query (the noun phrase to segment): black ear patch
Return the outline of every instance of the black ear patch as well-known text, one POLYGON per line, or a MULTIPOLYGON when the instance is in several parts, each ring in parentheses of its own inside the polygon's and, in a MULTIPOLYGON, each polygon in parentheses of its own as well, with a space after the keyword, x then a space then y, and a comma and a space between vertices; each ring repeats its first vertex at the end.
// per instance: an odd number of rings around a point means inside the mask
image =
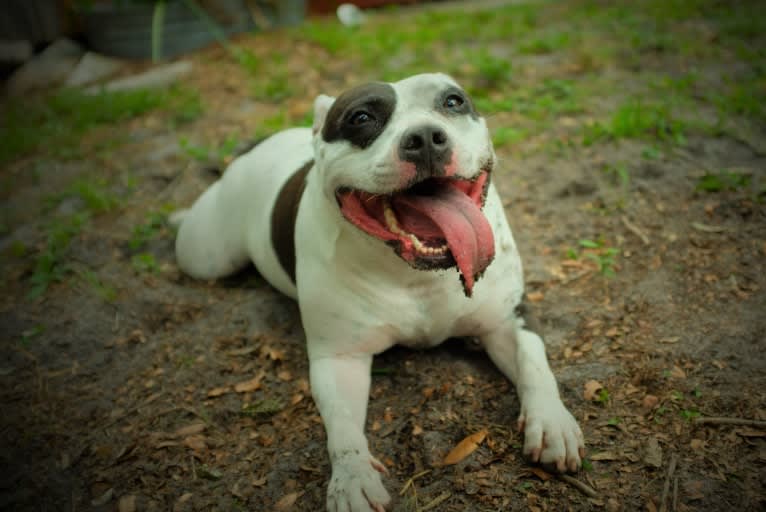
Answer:
POLYGON ((396 106, 396 94, 391 84, 375 82, 355 87, 345 92, 336 99, 327 114, 322 133, 323 141, 330 142, 344 140, 361 149, 369 147, 384 130, 396 106))

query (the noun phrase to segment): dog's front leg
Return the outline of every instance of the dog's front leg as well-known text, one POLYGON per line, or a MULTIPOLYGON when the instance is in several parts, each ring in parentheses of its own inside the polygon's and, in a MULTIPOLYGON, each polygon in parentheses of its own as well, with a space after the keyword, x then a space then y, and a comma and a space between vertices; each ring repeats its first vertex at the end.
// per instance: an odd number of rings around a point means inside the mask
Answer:
POLYGON ((576 471, 580 467, 585 451, 582 431, 574 418, 561 401, 554 376, 548 364, 542 339, 533 332, 522 328, 517 318, 511 317, 501 327, 484 337, 482 341, 490 357, 505 375, 515 384, 521 404, 521 411, 518 420, 519 430, 524 432, 524 454, 533 461, 555 466, 559 471, 576 471))
POLYGON ((386 472, 385 466, 370 454, 364 428, 369 391, 372 355, 355 355, 317 358, 310 361, 310 376, 312 393, 323 420, 328 438, 328 450, 332 468, 332 476, 328 487, 327 508, 329 512, 383 512, 390 498, 381 481, 380 473, 386 472))

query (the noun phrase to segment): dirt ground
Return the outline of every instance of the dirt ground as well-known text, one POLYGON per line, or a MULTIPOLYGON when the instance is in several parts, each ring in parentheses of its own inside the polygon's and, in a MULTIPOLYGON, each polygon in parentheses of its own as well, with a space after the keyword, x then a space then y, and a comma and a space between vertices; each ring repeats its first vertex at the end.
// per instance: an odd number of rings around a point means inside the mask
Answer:
MULTIPOLYGON (((499 138, 504 127, 528 127, 509 144, 497 138, 501 168, 494 176, 524 261, 527 297, 539 320, 564 401, 581 423, 589 447, 586 467, 575 476, 586 490, 524 462, 515 425, 520 405, 512 387, 471 340, 452 340, 429 352, 395 349, 376 357, 368 418, 370 448, 391 470, 385 481, 397 511, 594 510, 763 510, 766 505, 766 124, 764 116, 764 31, 732 39, 720 17, 705 14, 721 2, 701 2, 701 14, 649 25, 641 46, 622 46, 621 14, 609 19, 572 16, 563 3, 542 8, 540 17, 578 36, 577 43, 524 53, 514 42, 492 42, 492 51, 514 63, 512 81, 489 84, 485 103, 514 96, 515 107, 493 109, 487 120, 499 138), (655 119, 636 136, 618 127, 626 96, 670 101, 675 90, 651 86, 658 77, 682 78, 693 71, 695 79, 672 106, 672 123, 655 119), (540 102, 535 87, 544 82, 577 87, 579 105, 569 110, 540 102), (759 85, 756 106, 720 110, 727 90, 752 79, 759 85), (485 429, 489 433, 477 449, 456 465, 442 466, 443 457, 465 437, 485 429), (607 55, 584 53, 607 40, 617 48, 607 55), (723 117, 714 130, 688 120, 723 117), (539 104, 543 119, 523 106, 539 104), (749 61, 736 41, 756 53, 749 61), (673 38, 685 36, 691 46, 676 45, 673 38)), ((263 121, 282 115, 286 124, 304 119, 314 95, 379 77, 378 69, 320 43, 317 28, 313 40, 294 30, 239 37, 235 43, 263 59, 276 48, 290 56, 282 63, 290 86, 284 97, 258 98, 246 67, 217 46, 189 56, 195 67, 183 85, 199 92, 205 111, 190 123, 171 125, 166 111, 155 111, 88 132, 80 143, 83 154, 67 158, 51 156, 44 145, 3 167, 3 290, 0 306, 0 509, 12 511, 322 510, 330 470, 321 422, 310 395, 303 333, 296 305, 275 291, 252 269, 216 283, 199 282, 182 275, 174 264, 173 232, 160 218, 139 242, 133 243, 149 214, 187 205, 216 177, 202 159, 230 161, 233 148, 190 157, 189 144, 216 148, 263 133, 263 121), (53 221, 85 207, 82 194, 49 199, 84 176, 98 176, 118 202, 91 214, 62 253, 68 270, 38 297, 28 297, 53 221), (106 151, 97 142, 118 136, 106 151)), ((471 88, 496 79, 487 67, 458 57, 450 71, 471 88)), ((381 15, 383 27, 414 17, 404 9, 381 15)), ((746 19, 758 3, 736 3, 746 19)), ((417 61, 401 68, 403 75, 426 67, 417 61)), ((450 58, 442 53, 430 63, 440 69, 450 58)), ((612 5, 605 2, 571 2, 575 7, 612 5)), ((428 43, 432 54, 450 46, 428 43)), ((546 30, 540 21, 531 32, 546 30)))

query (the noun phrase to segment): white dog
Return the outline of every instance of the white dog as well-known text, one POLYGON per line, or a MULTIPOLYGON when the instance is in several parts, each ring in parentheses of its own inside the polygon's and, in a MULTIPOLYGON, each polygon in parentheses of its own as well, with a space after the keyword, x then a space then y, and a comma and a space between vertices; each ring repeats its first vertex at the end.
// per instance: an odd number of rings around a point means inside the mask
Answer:
POLYGON ((524 293, 521 262, 499 198, 491 180, 496 158, 486 124, 475 110, 468 96, 451 77, 441 74, 423 74, 394 83, 371 83, 348 90, 336 99, 322 95, 315 100, 313 129, 299 128, 279 132, 233 162, 220 180, 205 191, 183 218, 176 243, 178 265, 191 276, 208 280, 231 274, 251 261, 274 287, 298 301, 307 340, 312 393, 326 428, 332 471, 327 498, 328 511, 383 511, 390 500, 380 478, 387 469, 370 453, 364 431, 372 358, 397 343, 415 347, 436 346, 449 337, 476 336, 500 370, 515 384, 521 403, 519 426, 525 432, 524 452, 532 461, 550 464, 562 471, 579 469, 585 445, 578 423, 563 405, 540 336, 526 329, 515 311, 524 293))

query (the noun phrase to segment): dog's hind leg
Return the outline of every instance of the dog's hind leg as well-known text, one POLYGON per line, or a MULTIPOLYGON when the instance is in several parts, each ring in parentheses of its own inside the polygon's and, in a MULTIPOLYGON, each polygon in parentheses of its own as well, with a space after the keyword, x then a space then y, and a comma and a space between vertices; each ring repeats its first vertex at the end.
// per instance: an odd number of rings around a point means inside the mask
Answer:
POLYGON ((180 222, 176 243, 176 259, 181 270, 191 276, 200 279, 215 279, 229 275, 244 267, 250 261, 243 237, 243 215, 232 205, 237 203, 234 189, 221 179, 205 191, 194 204, 192 208, 174 215, 172 221, 180 222))

